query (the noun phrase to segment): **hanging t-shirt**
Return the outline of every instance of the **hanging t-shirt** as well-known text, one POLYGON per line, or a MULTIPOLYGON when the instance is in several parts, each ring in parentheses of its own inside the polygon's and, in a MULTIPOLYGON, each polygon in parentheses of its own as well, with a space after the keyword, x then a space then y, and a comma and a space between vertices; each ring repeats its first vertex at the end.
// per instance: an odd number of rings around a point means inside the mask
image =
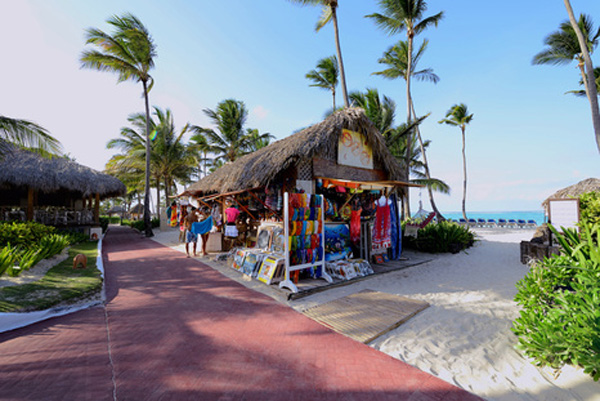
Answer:
POLYGON ((236 220, 240 213, 241 212, 237 209, 233 207, 230 207, 225 210, 225 213, 227 217, 227 223, 235 223, 236 220))

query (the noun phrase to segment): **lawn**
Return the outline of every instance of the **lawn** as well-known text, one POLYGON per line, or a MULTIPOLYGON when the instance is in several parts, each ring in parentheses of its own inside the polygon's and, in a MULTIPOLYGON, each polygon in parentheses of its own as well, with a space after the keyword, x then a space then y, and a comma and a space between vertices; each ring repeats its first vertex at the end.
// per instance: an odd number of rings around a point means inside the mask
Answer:
POLYGON ((96 267, 96 260, 98 253, 98 243, 89 241, 73 245, 69 250, 69 258, 49 270, 41 280, 23 285, 0 288, 0 312, 27 312, 47 309, 63 302, 74 302, 80 299, 99 293, 102 288, 102 279, 100 271, 96 267), (86 269, 72 269, 73 257, 80 253, 86 255, 88 260, 86 269))

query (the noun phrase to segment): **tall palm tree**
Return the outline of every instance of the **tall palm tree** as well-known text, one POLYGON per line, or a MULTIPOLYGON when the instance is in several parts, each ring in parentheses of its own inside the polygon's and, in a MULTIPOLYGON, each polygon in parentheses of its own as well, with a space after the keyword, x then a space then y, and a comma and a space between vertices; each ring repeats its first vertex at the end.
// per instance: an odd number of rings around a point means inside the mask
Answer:
POLYGON ((227 162, 235 161, 239 157, 252 151, 253 142, 259 139, 271 138, 269 133, 254 135, 252 131, 245 130, 244 126, 248 117, 248 110, 243 102, 233 99, 227 99, 220 102, 217 106, 215 110, 205 109, 203 111, 209 118, 215 126, 215 129, 196 126, 190 128, 197 134, 205 135, 208 142, 208 148, 211 153, 215 154, 215 159, 227 162))
POLYGON ((600 109, 598 99, 597 89, 595 84, 594 69, 587 44, 586 39, 575 18, 574 13, 569 0, 564 0, 571 25, 576 34, 582 53, 585 65, 587 82, 584 80, 586 91, 590 103, 593 125, 598 149, 600 152, 600 109))
MULTIPOLYGON (((408 152, 411 156, 411 161, 406 161, 406 155, 407 137, 413 134, 418 128, 420 124, 427 116, 422 117, 408 124, 402 124, 397 127, 393 127, 396 106, 394 101, 386 96, 381 97, 376 89, 367 89, 365 93, 357 92, 350 93, 350 97, 352 104, 364 109, 365 113, 375 126, 382 134, 386 141, 388 147, 400 162, 402 166, 409 166, 412 175, 418 178, 408 181, 420 184, 425 185, 428 190, 446 193, 450 192, 447 184, 441 180, 428 176, 425 172, 425 164, 417 160, 422 152, 421 148, 426 149, 431 142, 427 141, 417 148, 415 143, 412 150, 408 152)), ((405 200, 402 196, 403 209, 406 209, 405 200)))
POLYGON ((469 114, 467 107, 463 102, 452 106, 448 111, 445 118, 439 121, 440 124, 446 124, 459 127, 461 129, 462 139, 463 174, 464 175, 463 186, 463 191, 462 208, 463 218, 467 221, 466 210, 466 198, 467 178, 466 155, 465 146, 466 148, 465 134, 466 126, 473 120, 473 114, 469 114))
POLYGON ((304 5, 318 5, 322 6, 322 13, 315 27, 317 32, 329 22, 332 21, 334 29, 336 48, 342 91, 345 107, 349 107, 350 102, 348 96, 344 67, 341 50, 337 17, 338 0, 290 0, 290 1, 304 5))
POLYGON ((42 127, 30 121, 21 119, 15 119, 0 115, 0 155, 3 151, 7 142, 39 153, 48 153, 58 155, 62 154, 62 147, 59 141, 50 135, 48 131, 42 127))
POLYGON ((260 134, 259 129, 254 129, 248 128, 246 131, 246 135, 248 136, 249 142, 248 151, 253 152, 265 147, 269 145, 272 139, 276 138, 269 133, 264 134, 260 134))
POLYGON ((196 131, 200 128, 196 126, 191 126, 190 130, 195 133, 191 136, 189 145, 194 152, 199 155, 202 154, 202 157, 198 157, 198 164, 199 168, 197 174, 198 178, 205 177, 208 173, 207 167, 208 161, 208 154, 211 149, 207 139, 205 135, 201 132, 196 131))
POLYGON ((332 91, 333 103, 333 110, 337 109, 335 100, 336 94, 336 86, 338 85, 339 69, 336 56, 334 55, 329 57, 319 60, 315 69, 308 72, 305 77, 314 83, 309 86, 321 88, 332 91))
POLYGON ((118 74, 118 83, 129 80, 142 83, 146 117, 146 146, 144 213, 145 236, 149 237, 153 236, 149 206, 150 196, 150 128, 149 124, 150 116, 148 93, 153 85, 153 80, 149 73, 154 66, 154 57, 156 57, 156 47, 149 32, 139 19, 131 14, 127 13, 122 16, 111 16, 106 22, 114 28, 114 33, 111 35, 93 27, 86 30, 86 44, 94 45, 96 49, 83 51, 80 59, 82 67, 111 72, 118 74))
MULTIPOLYGON (((565 93, 569 93, 574 95, 578 97, 587 97, 587 93, 585 89, 585 83, 583 79, 583 78, 579 80, 579 85, 584 87, 584 89, 574 90, 568 91, 565 93)), ((594 74, 597 92, 600 96, 600 67, 595 67, 594 70, 594 74)))
MULTIPOLYGON (((406 80, 408 77, 408 70, 410 69, 412 77, 420 81, 427 81, 435 83, 439 82, 439 77, 435 74, 431 68, 421 70, 417 70, 417 66, 427 47, 428 41, 424 40, 415 54, 411 56, 408 51, 409 46, 407 41, 400 41, 395 45, 389 48, 378 62, 387 66, 387 68, 381 71, 372 73, 375 75, 380 75, 385 78, 392 79, 402 78, 406 80), (409 60, 411 60, 412 64, 409 69, 409 60)), ((427 179, 431 179, 430 171, 426 153, 426 149, 418 125, 414 131, 419 143, 420 154, 423 158, 423 168, 424 174, 427 179)), ((438 209, 434 199, 432 187, 428 186, 427 189, 432 208, 439 220, 444 219, 438 209)), ((414 107, 414 103, 411 98, 410 103, 412 116, 417 116, 414 107)), ((407 151, 412 151, 413 148, 406 146, 407 151)), ((406 139, 411 142, 412 136, 406 139)))
POLYGON ((395 115, 396 105, 392 99, 386 96, 381 97, 377 89, 367 88, 366 92, 361 92, 355 91, 350 93, 350 97, 353 106, 361 107, 367 116, 383 136, 387 137, 390 132, 394 129, 393 127, 395 115))
MULTIPOLYGON (((368 18, 372 18, 377 26, 391 35, 406 31, 407 43, 407 59, 405 75, 406 79, 407 115, 407 123, 416 117, 412 113, 411 78, 413 75, 412 69, 413 43, 415 36, 432 25, 436 26, 443 17, 443 11, 428 17, 423 16, 427 8, 427 3, 423 0, 379 0, 379 5, 383 13, 375 13, 365 16, 368 18)), ((405 217, 410 217, 409 202, 408 203, 409 191, 406 191, 407 203, 407 208, 405 210, 405 217)), ((408 142, 407 151, 411 151, 411 139, 409 135, 408 142)), ((406 155, 409 160, 411 155, 406 155)), ((407 169, 407 176, 409 172, 407 169)))
MULTIPOLYGON (((548 35, 544 40, 546 48, 534 56, 531 64, 538 65, 567 65, 576 60, 585 88, 587 82, 584 58, 577 36, 569 21, 564 21, 559 25, 559 30, 548 35)), ((584 32, 586 45, 589 52, 592 53, 597 46, 600 36, 600 29, 594 32, 593 23, 590 16, 581 13, 578 23, 580 30, 584 32)))

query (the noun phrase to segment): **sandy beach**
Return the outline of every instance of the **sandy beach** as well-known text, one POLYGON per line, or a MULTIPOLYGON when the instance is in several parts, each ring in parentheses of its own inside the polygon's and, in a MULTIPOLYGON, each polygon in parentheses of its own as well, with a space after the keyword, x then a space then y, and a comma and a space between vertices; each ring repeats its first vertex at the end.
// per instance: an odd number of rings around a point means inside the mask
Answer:
MULTIPOLYGON (((313 306, 367 289, 396 294, 428 302, 431 306, 399 327, 373 341, 370 346, 489 400, 501 401, 516 400, 578 400, 593 401, 600 400, 600 385, 579 369, 567 367, 558 372, 538 368, 514 349, 517 339, 510 329, 514 318, 518 316, 518 306, 513 300, 516 293, 515 283, 525 276, 529 268, 519 262, 519 241, 532 238, 533 230, 475 229, 480 240, 468 251, 453 255, 440 255, 425 264, 375 277, 346 286, 332 289, 293 301, 283 301, 284 297, 275 295, 278 291, 260 283, 243 280, 241 275, 231 269, 217 268, 228 276, 285 303, 300 312, 313 306)), ((177 243, 177 233, 173 232, 156 233, 155 240, 184 252, 184 245, 177 243)))

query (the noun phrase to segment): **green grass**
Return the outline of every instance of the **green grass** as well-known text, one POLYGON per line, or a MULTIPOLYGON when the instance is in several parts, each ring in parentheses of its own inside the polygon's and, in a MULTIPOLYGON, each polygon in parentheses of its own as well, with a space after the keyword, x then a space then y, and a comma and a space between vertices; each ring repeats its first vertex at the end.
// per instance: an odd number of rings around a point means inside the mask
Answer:
POLYGON ((84 242, 72 246, 69 250, 69 258, 49 270, 41 280, 23 285, 0 288, 0 312, 26 312, 47 309, 63 302, 73 302, 100 292, 102 288, 102 279, 100 271, 96 268, 97 246, 97 242, 84 242), (78 253, 86 254, 88 261, 86 269, 72 269, 73 257, 78 253))

